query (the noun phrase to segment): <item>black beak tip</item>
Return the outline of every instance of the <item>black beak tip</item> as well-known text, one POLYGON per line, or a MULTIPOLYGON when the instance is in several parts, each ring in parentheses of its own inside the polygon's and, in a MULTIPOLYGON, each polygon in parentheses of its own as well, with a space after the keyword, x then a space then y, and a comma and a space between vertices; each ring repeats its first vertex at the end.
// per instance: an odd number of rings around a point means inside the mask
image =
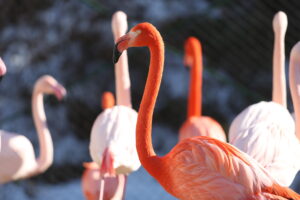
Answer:
POLYGON ((0 82, 1 82, 4 76, 0 76, 0 82))
POLYGON ((116 44, 113 50, 113 62, 114 64, 118 62, 120 55, 121 57, 122 52, 119 52, 117 48, 117 45, 119 44, 116 44))

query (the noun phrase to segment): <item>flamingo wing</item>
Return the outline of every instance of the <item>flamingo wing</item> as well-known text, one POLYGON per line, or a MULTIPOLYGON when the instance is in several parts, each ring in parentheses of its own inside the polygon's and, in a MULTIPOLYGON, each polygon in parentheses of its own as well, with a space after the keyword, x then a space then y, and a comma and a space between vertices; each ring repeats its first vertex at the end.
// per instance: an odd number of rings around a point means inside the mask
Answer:
POLYGON ((218 140, 203 136, 186 139, 181 142, 168 154, 162 158, 169 166, 165 173, 167 178, 160 183, 166 188, 166 190, 178 198, 184 200, 200 200, 209 199, 224 200, 259 199, 263 197, 262 188, 271 187, 274 182, 267 172, 254 160, 234 147, 229 144, 224 143, 218 140))

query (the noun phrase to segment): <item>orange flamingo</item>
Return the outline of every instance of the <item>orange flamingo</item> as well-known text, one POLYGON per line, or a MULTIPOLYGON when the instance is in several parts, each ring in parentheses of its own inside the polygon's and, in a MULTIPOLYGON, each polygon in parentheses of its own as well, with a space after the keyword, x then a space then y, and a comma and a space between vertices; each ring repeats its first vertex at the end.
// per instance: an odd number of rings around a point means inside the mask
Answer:
POLYGON ((187 138, 195 136, 206 136, 218 139, 225 142, 226 138, 224 130, 218 122, 212 118, 207 116, 201 116, 202 107, 201 109, 202 95, 201 93, 202 89, 202 73, 203 69, 202 58, 202 48, 200 42, 197 38, 193 37, 189 37, 185 43, 185 54, 184 61, 185 65, 191 68, 190 75, 190 86, 188 104, 188 118, 181 127, 179 131, 179 139, 180 141, 187 138))
POLYGON ((233 146, 218 140, 204 136, 191 137, 181 141, 166 155, 162 157, 157 156, 154 151, 151 138, 153 113, 162 77, 164 61, 164 45, 160 34, 154 26, 148 23, 141 23, 132 28, 128 33, 117 40, 114 50, 114 62, 117 62, 121 52, 130 47, 138 47, 147 46, 150 50, 150 64, 148 76, 138 115, 136 131, 136 146, 139 158, 145 169, 164 187, 166 191, 178 198, 184 200, 205 200, 209 199, 220 200, 248 200, 277 199, 296 199, 300 200, 300 195, 289 189, 279 186, 261 166, 248 155, 240 151, 233 146))
MULTIPOLYGON (((101 185, 102 182, 100 182, 101 178, 100 174, 100 169, 97 163, 93 162, 88 162, 90 163, 85 163, 82 165, 86 168, 83 174, 82 179, 82 189, 86 200, 98 200, 99 198, 100 191, 101 185)), ((104 191, 103 198, 106 199, 122 199, 123 194, 125 189, 125 185, 126 179, 125 175, 121 174, 117 176, 108 176, 103 178, 105 183, 104 187, 104 191)), ((110 92, 104 92, 102 96, 102 102, 101 100, 102 109, 104 110, 110 108, 112 108, 115 104, 115 100, 113 94, 110 92)))

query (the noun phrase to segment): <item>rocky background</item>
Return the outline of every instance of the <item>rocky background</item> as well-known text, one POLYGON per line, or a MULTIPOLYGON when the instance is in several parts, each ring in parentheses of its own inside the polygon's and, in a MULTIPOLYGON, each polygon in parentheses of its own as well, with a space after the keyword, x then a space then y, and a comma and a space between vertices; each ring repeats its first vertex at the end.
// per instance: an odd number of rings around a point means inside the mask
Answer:
MULTIPOLYGON (((100 103, 101 94, 105 91, 114 92, 115 88, 112 58, 113 38, 111 30, 111 15, 119 9, 127 13, 130 28, 140 22, 147 21, 153 23, 160 31, 166 44, 166 58, 164 75, 155 111, 153 137, 156 150, 159 154, 164 154, 176 144, 178 129, 185 119, 189 74, 183 65, 183 42, 189 36, 197 36, 203 45, 204 63, 203 92, 203 114, 211 116, 218 120, 227 132, 230 124, 234 117, 247 106, 260 100, 271 100, 273 39, 272 18, 279 9, 288 14, 288 27, 286 39, 287 71, 290 48, 300 39, 300 0, 275 0, 271 1, 253 0, 190 0, 186 1, 174 0, 112 0, 108 1, 98 0, 14 0, 8 1, 0 0, 0 54, 7 66, 9 72, 0 84, 0 129, 21 134, 29 138, 38 153, 38 142, 31 115, 31 96, 34 83, 41 75, 48 74, 53 76, 66 87, 68 94, 64 102, 58 102, 53 96, 45 97, 45 107, 55 149, 55 158, 53 166, 45 173, 36 177, 7 184, 0 186, 0 200, 78 200, 83 198, 80 186, 80 178, 83 170, 82 162, 90 161, 88 147, 91 127, 97 115, 101 112, 100 103)), ((144 170, 140 170, 129 177, 126 198, 130 200, 174 199, 163 190, 144 170)), ((146 48, 135 48, 128 51, 132 91, 133 107, 138 110, 147 74, 149 53, 146 48)), ((296 179, 292 187, 300 193, 300 188, 296 179)), ((288 96, 289 107, 292 112, 290 96, 288 96)))

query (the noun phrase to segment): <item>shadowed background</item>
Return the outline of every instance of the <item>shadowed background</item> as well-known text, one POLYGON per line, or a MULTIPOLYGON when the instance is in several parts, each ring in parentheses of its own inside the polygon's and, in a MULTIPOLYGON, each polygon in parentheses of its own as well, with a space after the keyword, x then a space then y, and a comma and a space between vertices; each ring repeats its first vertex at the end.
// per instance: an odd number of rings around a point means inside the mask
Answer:
MULTIPOLYGON (((0 128, 5 130, 22 134, 29 138, 38 153, 38 140, 31 116, 31 96, 34 83, 42 74, 51 74, 66 87, 68 94, 64 103, 57 102, 54 97, 45 97, 45 108, 55 150, 54 164, 43 174, 36 177, 7 184, 0 186, 0 200, 22 200, 83 199, 80 184, 80 178, 83 170, 82 162, 90 161, 88 147, 91 127, 97 115, 101 112, 100 103, 101 94, 105 91, 115 91, 114 75, 112 59, 113 38, 111 28, 111 15, 118 10, 124 11, 128 17, 129 28, 141 22, 147 21, 154 24, 161 33, 166 46, 164 75, 154 115, 154 123, 153 136, 155 149, 160 154, 165 154, 176 144, 178 129, 185 119, 188 89, 189 73, 183 66, 183 43, 188 36, 196 36, 202 43, 204 59, 203 90, 203 114, 211 116, 220 121, 227 134, 230 123, 237 114, 247 106, 261 100, 271 100, 273 39, 272 21, 274 14, 280 10, 286 12, 288 19, 288 26, 286 38, 286 67, 288 71, 288 59, 291 48, 300 38, 300 0, 275 0, 271 1, 253 0, 191 0, 187 1, 173 0, 126 0, 122 1, 80 0, 16 0, 10 1, 0 0, 0 54, 7 66, 9 72, 0 84, 0 128)), ((128 50, 133 108, 138 110, 148 70, 149 54, 147 48, 136 48, 128 50)), ((130 200, 141 199, 173 199, 142 169, 129 176, 126 198, 130 200)), ((295 180, 293 188, 300 192, 300 187, 295 180)), ((289 108, 292 112, 291 98, 288 94, 289 108)))

